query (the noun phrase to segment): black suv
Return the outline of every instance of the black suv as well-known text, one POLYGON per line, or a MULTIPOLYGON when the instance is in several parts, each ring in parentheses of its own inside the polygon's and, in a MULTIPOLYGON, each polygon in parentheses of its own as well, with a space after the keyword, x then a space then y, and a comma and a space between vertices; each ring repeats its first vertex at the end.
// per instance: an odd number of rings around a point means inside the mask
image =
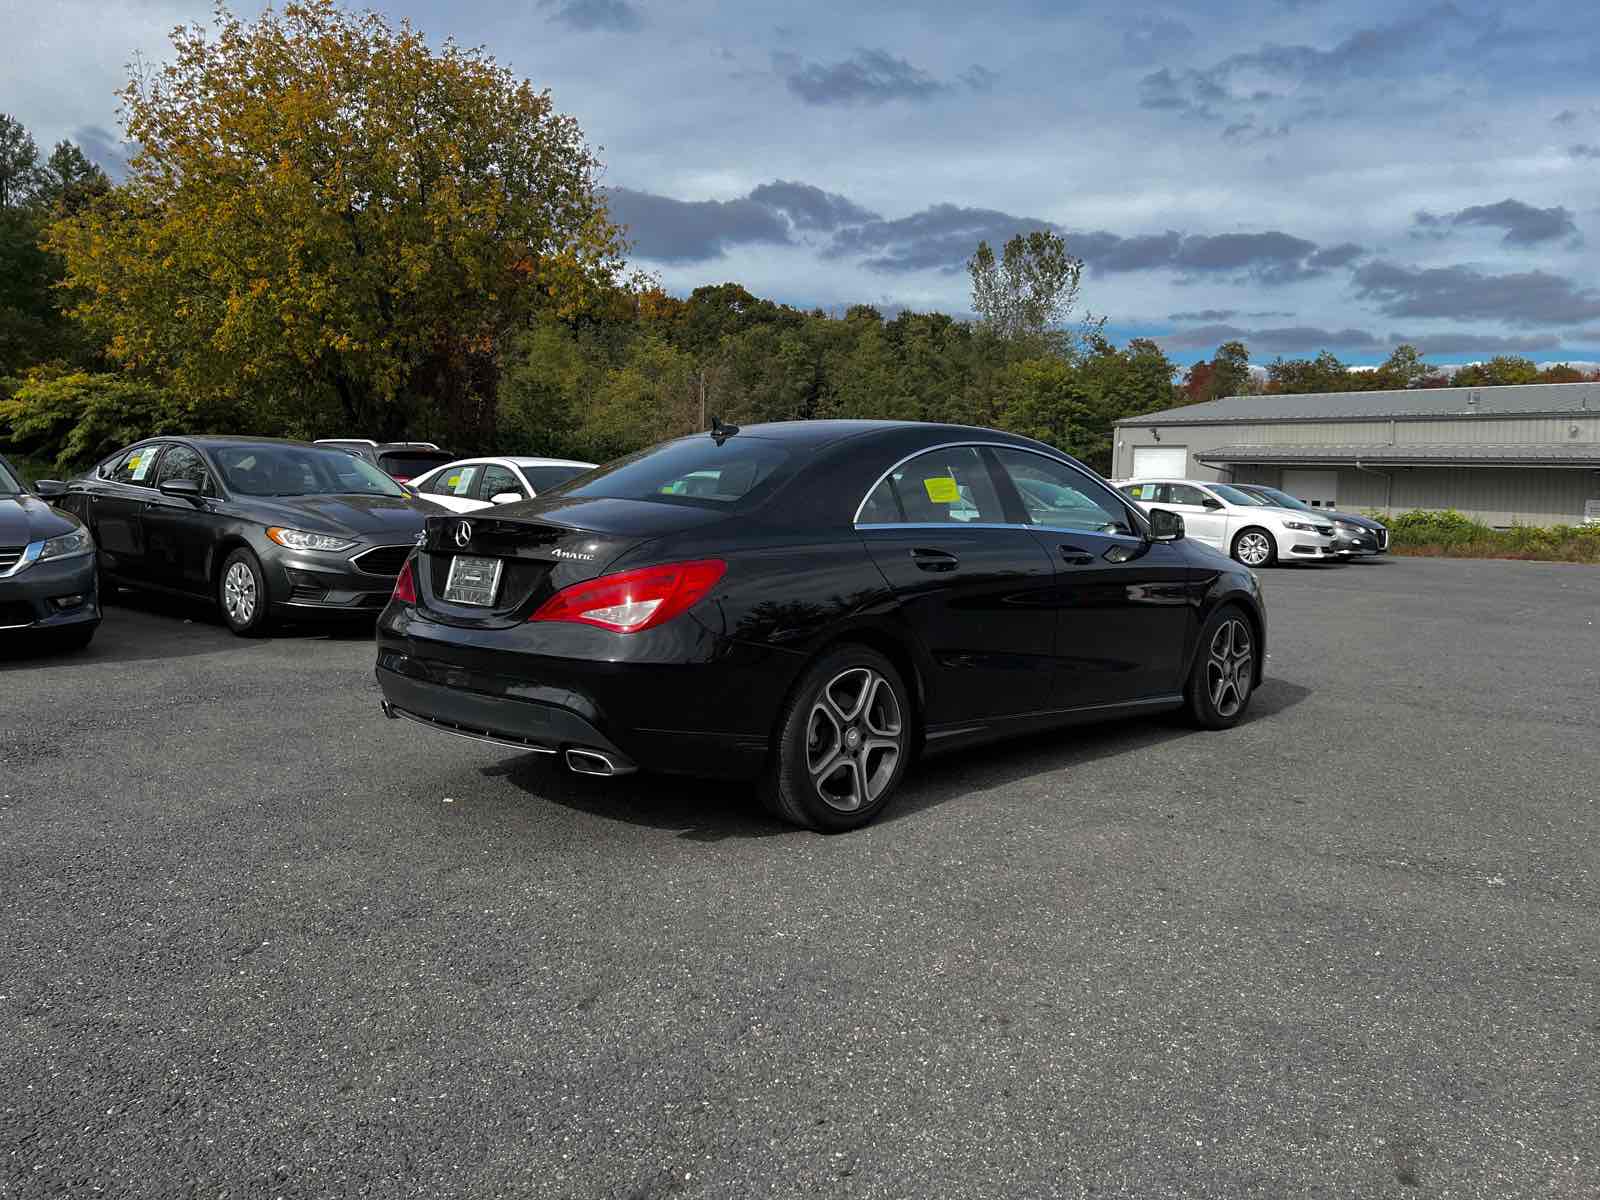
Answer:
POLYGON ((374 465, 397 481, 404 483, 442 464, 454 461, 459 456, 443 450, 432 442, 396 442, 380 443, 367 439, 319 439, 314 444, 344 451, 374 465))

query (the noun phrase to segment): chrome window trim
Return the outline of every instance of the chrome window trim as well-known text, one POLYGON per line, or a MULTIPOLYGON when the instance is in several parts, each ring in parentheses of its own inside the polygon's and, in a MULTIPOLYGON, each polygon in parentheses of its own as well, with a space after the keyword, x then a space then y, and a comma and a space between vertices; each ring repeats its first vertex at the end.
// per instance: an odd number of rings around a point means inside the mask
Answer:
MULTIPOLYGON (((962 441, 937 444, 920 449, 904 456, 881 474, 864 493, 853 516, 852 524, 855 529, 894 528, 1001 528, 1043 530, 1071 533, 1095 533, 1091 530, 1065 530, 1053 527, 986 522, 911 523, 907 522, 862 523, 859 518, 869 498, 893 472, 923 454, 945 449, 987 447, 1013 450, 1032 454, 1065 467, 1091 483, 1098 483, 1118 498, 1138 522, 1143 516, 1137 513, 1137 505, 1107 482, 1096 480, 1071 461, 1032 447, 997 441, 962 441)), ((1143 537, 1137 534, 1123 535, 1106 534, 1100 536, 1126 536, 1142 542, 1143 537)))
POLYGON ((1061 534, 1068 536, 1088 536, 1118 539, 1140 545, 1145 540, 1136 534, 1109 533, 1093 529, 1010 523, 970 523, 948 522, 926 523, 896 522, 892 523, 864 523, 853 527, 859 531, 922 529, 932 529, 948 531, 959 531, 965 529, 999 529, 1061 534))

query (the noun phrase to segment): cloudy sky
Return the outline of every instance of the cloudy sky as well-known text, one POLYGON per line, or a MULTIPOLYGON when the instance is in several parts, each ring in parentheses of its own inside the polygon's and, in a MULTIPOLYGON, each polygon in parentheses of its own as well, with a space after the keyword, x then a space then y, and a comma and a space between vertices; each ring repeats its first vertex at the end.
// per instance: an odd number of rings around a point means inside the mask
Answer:
MULTIPOLYGON (((668 0, 389 0, 377 6, 440 37, 481 45, 552 93, 602 151, 614 214, 630 227, 635 259, 677 293, 729 279, 784 302, 831 307, 860 302, 964 312, 970 303, 963 264, 977 242, 1043 226, 1059 230, 1088 265, 1083 299, 1117 336, 1155 335, 1180 362, 1208 354, 1223 338, 1244 337, 1256 362, 1329 348, 1352 361, 1376 361, 1399 339, 1417 342, 1438 362, 1516 351, 1539 360, 1600 358, 1600 39, 1575 32, 1570 5, 1543 0, 1503 4, 1390 0, 1210 0, 1205 5, 1124 0, 877 0, 871 3, 668 0)), ((43 145, 68 135, 108 163, 117 152, 115 90, 135 52, 159 62, 171 25, 205 17, 209 4, 174 0, 0 0, 0 108, 24 120, 43 145)))

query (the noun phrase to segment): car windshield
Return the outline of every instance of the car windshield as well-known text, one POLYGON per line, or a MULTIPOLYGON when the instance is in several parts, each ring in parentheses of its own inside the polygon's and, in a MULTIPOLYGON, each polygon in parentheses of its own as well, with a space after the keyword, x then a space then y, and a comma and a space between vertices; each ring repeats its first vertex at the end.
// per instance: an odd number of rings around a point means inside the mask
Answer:
POLYGON ((522 466, 521 471, 535 492, 541 494, 592 470, 591 466, 573 464, 566 465, 522 466))
POLYGON ((1271 506, 1270 502, 1258 496, 1252 495, 1232 486, 1224 484, 1209 484, 1208 486, 1219 496, 1231 503, 1243 506, 1271 506))
POLYGON ((1269 504, 1302 511, 1315 511, 1312 506, 1299 499, 1280 490, 1268 488, 1262 488, 1259 493, 1266 497, 1269 504))
POLYGON ((704 506, 733 506, 761 492, 784 475, 789 454, 780 444, 757 438, 732 436, 720 444, 709 436, 702 435, 652 447, 585 473, 553 490, 553 494, 571 497, 625 499, 704 506))
POLYGON ((211 451, 230 492, 256 496, 295 496, 361 494, 400 497, 406 494, 392 479, 363 460, 337 450, 287 445, 232 445, 211 451))
POLYGON ((0 495, 12 495, 19 494, 22 490, 19 480, 13 475, 4 461, 0 459, 0 495))

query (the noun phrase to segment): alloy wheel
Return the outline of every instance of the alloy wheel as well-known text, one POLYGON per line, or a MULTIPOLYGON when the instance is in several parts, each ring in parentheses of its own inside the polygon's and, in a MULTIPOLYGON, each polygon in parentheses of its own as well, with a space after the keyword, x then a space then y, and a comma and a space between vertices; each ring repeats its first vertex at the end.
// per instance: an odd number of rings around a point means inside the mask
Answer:
POLYGON ((1250 532, 1241 536, 1238 543, 1238 556, 1245 564, 1253 567, 1262 565, 1270 558, 1271 548, 1267 535, 1257 532, 1250 532))
POLYGON ((1217 627, 1209 646, 1206 676, 1206 683, 1212 705, 1219 717, 1228 718, 1235 716, 1243 707, 1251 690, 1253 678, 1253 646, 1250 632, 1240 619, 1230 618, 1217 627))
POLYGON ((869 667, 855 667, 839 673, 817 694, 807 723, 806 764, 814 788, 823 802, 840 812, 852 812, 874 802, 893 781, 905 744, 905 726, 895 689, 884 676, 869 667))
POLYGON ((257 605, 257 587, 254 574, 244 562, 235 562, 229 568, 224 579, 223 600, 227 615, 234 624, 241 627, 247 626, 254 616, 257 605))

